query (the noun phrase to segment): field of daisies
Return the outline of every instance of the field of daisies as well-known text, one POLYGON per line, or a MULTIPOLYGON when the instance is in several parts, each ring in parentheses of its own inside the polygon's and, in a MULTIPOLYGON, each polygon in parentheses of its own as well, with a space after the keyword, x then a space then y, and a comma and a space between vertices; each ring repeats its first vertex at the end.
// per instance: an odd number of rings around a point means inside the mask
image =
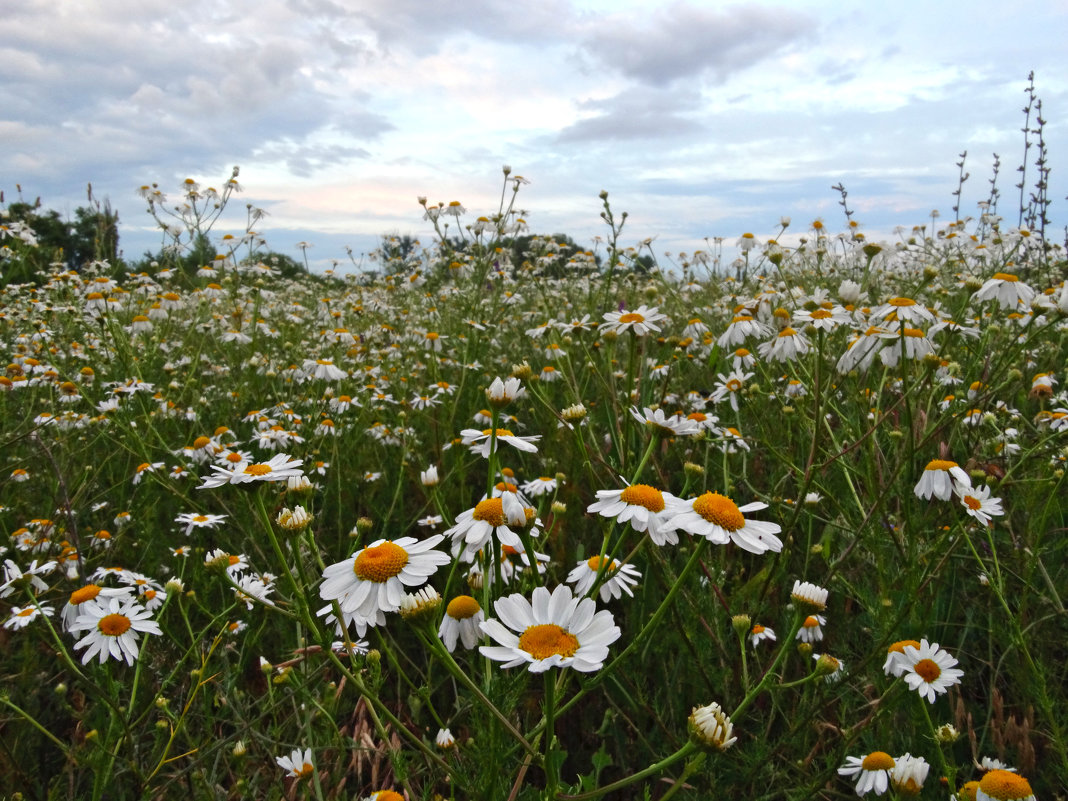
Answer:
MULTIPOLYGON (((41 270, 33 283, 8 283, 0 293, 3 572, 0 576, 0 759, 5 797, 31 799, 679 799, 950 798, 1004 801, 1063 798, 1068 781, 1068 488, 1068 283, 1064 249, 982 207, 974 219, 930 220, 889 241, 868 240, 859 227, 783 221, 778 241, 743 235, 737 261, 725 265, 716 245, 651 266, 603 193, 604 241, 592 252, 535 236, 517 253, 519 177, 505 169, 502 207, 482 218, 459 203, 421 204, 439 236, 433 247, 384 247, 372 273, 281 276, 258 256, 255 232, 217 237, 212 216, 237 189, 236 174, 221 192, 189 182, 171 197, 145 186, 150 211, 163 217, 171 256, 133 272, 103 261, 41 270), (182 244, 209 238, 219 254, 209 263, 182 269, 182 244)), ((4 224, 3 273, 34 254, 32 229, 4 224)))

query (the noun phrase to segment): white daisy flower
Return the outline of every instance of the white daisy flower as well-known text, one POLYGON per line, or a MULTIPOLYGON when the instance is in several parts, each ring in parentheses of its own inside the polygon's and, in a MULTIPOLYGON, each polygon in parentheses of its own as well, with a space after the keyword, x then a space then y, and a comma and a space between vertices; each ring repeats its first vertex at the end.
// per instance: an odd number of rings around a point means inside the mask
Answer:
POLYGON ((162 635, 160 627, 151 617, 151 611, 142 606, 134 597, 108 597, 105 603, 90 601, 83 605, 78 616, 70 628, 71 632, 84 631, 90 632, 74 645, 75 650, 85 648, 81 663, 86 664, 95 656, 99 656, 99 663, 105 662, 109 656, 117 660, 124 659, 131 666, 140 652, 137 644, 140 633, 162 635))
POLYGON ((1002 309, 1009 309, 1016 310, 1020 307, 1028 308, 1036 295, 1036 290, 1024 283, 1020 282, 1017 275, 998 272, 991 278, 973 295, 972 300, 980 302, 995 299, 1002 309))
POLYGON ((750 630, 749 637, 752 647, 756 647, 759 643, 765 641, 774 642, 778 639, 773 629, 759 624, 754 624, 750 630))
POLYGON ((633 588, 641 577, 640 571, 628 564, 622 564, 616 560, 607 557, 603 559, 596 555, 587 560, 579 561, 577 565, 567 576, 566 582, 574 585, 575 593, 580 597, 588 595, 594 586, 600 572, 602 575, 603 581, 599 589, 599 596, 603 602, 620 598, 623 592, 633 597, 633 588))
POLYGON ((804 620, 795 637, 802 642, 811 644, 821 641, 823 638, 822 626, 826 624, 826 618, 821 615, 809 615, 804 620))
POLYGON ((646 484, 634 484, 619 490, 600 490, 596 493, 598 500, 587 508, 587 513, 597 513, 605 517, 613 518, 622 523, 630 523, 631 527, 640 532, 647 532, 656 545, 677 544, 678 538, 674 530, 666 529, 664 525, 665 519, 671 515, 670 507, 679 500, 674 496, 646 484))
POLYGON ((991 770, 981 778, 976 789, 976 801, 1035 801, 1035 796, 1029 783, 1025 778, 1007 770, 991 770))
POLYGON ((514 529, 522 528, 527 522, 526 509, 513 492, 503 492, 500 497, 484 499, 474 507, 459 514, 453 527, 447 530, 442 536, 453 537, 453 556, 459 556, 462 550, 465 559, 469 560, 491 541, 495 535, 502 545, 518 549, 522 549, 522 542, 514 529))
POLYGON ((975 488, 965 487, 954 487, 955 491, 967 513, 984 525, 991 526, 991 517, 1004 515, 1001 498, 991 497, 991 489, 984 485, 975 488))
POLYGON ((927 777, 930 767, 929 763, 922 757, 915 757, 908 753, 895 759, 895 766, 890 772, 890 783, 900 795, 915 796, 919 794, 927 777))
POLYGON ((959 662, 937 644, 929 644, 927 640, 922 639, 919 647, 909 645, 904 647, 903 654, 907 663, 906 670, 903 676, 910 689, 916 691, 930 703, 934 703, 936 695, 946 693, 949 687, 959 683, 964 671, 954 667, 959 662))
POLYGON ((504 668, 527 665, 530 672, 539 673, 554 667, 570 667, 581 672, 599 671, 608 653, 608 646, 620 637, 622 631, 614 624, 612 614, 606 610, 596 611, 595 601, 587 598, 574 598, 568 585, 560 585, 551 593, 544 587, 535 588, 530 601, 519 593, 498 599, 494 604, 494 609, 500 620, 492 619, 482 622, 479 628, 499 644, 479 647, 480 653, 490 659, 502 662, 504 668))
MULTIPOLYGON (((379 619, 379 612, 397 612, 408 587, 420 586, 443 565, 450 561, 448 554, 433 549, 443 540, 443 535, 433 535, 422 541, 407 536, 394 541, 379 539, 347 559, 324 568, 320 598, 329 601, 337 600, 343 615, 360 617, 368 622, 379 619)), ((328 605, 320 614, 332 611, 328 605)))
POLYGON ((775 523, 747 519, 743 513, 765 509, 768 505, 762 502, 753 502, 740 507, 728 497, 715 492, 707 492, 696 498, 686 501, 677 501, 674 505, 669 518, 664 525, 665 530, 684 530, 696 536, 702 536, 716 544, 724 545, 733 542, 745 550, 758 554, 768 551, 780 552, 784 544, 774 535, 781 531, 781 526, 775 523))
POLYGON ((956 487, 971 488, 971 482, 967 473, 955 462, 947 460, 935 459, 927 464, 921 477, 914 489, 914 494, 921 499, 929 499, 933 497, 943 500, 949 500, 956 487))
POLYGON ((478 430, 474 429, 465 429, 461 431, 462 444, 468 445, 471 452, 488 458, 492 448, 494 439, 498 443, 503 442, 513 446, 518 450, 526 452, 537 452, 537 446, 533 443, 539 439, 541 435, 527 436, 518 436, 508 429, 498 428, 494 431, 490 429, 478 430))
POLYGON ((641 413, 635 407, 631 407, 630 412, 632 416, 636 421, 654 429, 660 434, 667 436, 685 436, 697 434, 702 428, 699 421, 677 414, 667 416, 662 409, 652 410, 646 406, 641 413))
POLYGON ((658 307, 647 307, 643 304, 633 311, 606 312, 603 316, 604 322, 599 325, 602 332, 612 331, 619 335, 628 330, 632 331, 635 335, 641 337, 653 331, 657 332, 661 330, 658 324, 668 320, 666 315, 658 313, 658 307))
POLYGON ((874 790, 876 795, 883 795, 889 787, 890 775, 896 764, 895 759, 885 752, 875 751, 863 757, 847 757, 847 763, 838 769, 838 775, 856 777, 856 794, 861 797, 874 790))
POLYGON ((215 474, 207 477, 197 489, 214 488, 228 484, 239 484, 258 481, 286 481, 292 477, 299 477, 304 474, 299 469, 304 460, 293 460, 287 454, 280 453, 273 456, 267 463, 253 463, 243 460, 231 468, 218 465, 210 465, 215 474))
POLYGON ((455 651, 457 640, 463 643, 464 648, 469 650, 475 647, 482 635, 480 625, 484 618, 484 612, 476 599, 469 595, 461 595, 452 599, 448 604, 439 628, 439 635, 449 652, 455 651))
POLYGON ((41 605, 33 604, 26 607, 13 606, 10 612, 9 618, 3 624, 3 628, 11 630, 17 630, 25 627, 36 618, 42 615, 50 617, 54 615, 54 609, 47 605, 41 605))
POLYGON ((287 777, 298 779, 310 777, 315 772, 310 749, 295 749, 287 756, 276 757, 276 763, 285 771, 287 777))
POLYGON ((175 518, 175 522, 186 527, 183 533, 188 537, 194 528, 206 528, 213 529, 220 523, 227 518, 227 515, 190 513, 181 513, 175 518))
POLYGON ((920 643, 914 640, 904 640, 893 643, 889 646, 886 659, 883 666, 884 674, 888 676, 901 677, 908 668, 908 662, 904 657, 904 649, 906 646, 919 647, 920 643))

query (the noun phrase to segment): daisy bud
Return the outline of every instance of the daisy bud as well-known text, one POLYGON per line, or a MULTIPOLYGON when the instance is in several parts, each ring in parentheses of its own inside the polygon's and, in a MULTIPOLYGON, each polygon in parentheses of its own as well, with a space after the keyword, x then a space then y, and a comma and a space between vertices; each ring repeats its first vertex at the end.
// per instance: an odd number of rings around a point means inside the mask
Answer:
POLYGON ((828 590, 808 582, 802 582, 796 579, 791 594, 791 598, 802 611, 824 611, 826 607, 828 590))
POLYGON ((313 486, 307 476, 303 475, 291 476, 287 479, 287 492, 307 492, 312 490, 313 486))
POLYGON ((585 418, 587 414, 587 410, 583 404, 579 403, 566 408, 561 411, 561 415, 566 422, 573 423, 578 422, 585 418))
POLYGON ((365 535, 372 529, 374 524, 372 520, 365 516, 361 516, 357 521, 355 529, 358 535, 365 535))
POLYGON ((816 674, 822 676, 829 676, 837 672, 841 666, 840 661, 828 654, 822 654, 817 658, 815 669, 816 674))
POLYGON ((708 750, 723 751, 735 743, 737 738, 733 736, 733 726, 730 719, 718 704, 714 702, 706 706, 693 709, 688 722, 691 739, 698 745, 708 750))
POLYGON ((511 369, 511 377, 523 380, 529 380, 533 374, 533 371, 528 361, 525 361, 520 364, 513 365, 511 369))
POLYGON ((428 585, 414 593, 407 594, 401 599, 399 612, 404 619, 414 623, 432 618, 441 602, 441 596, 433 587, 428 585))
POLYGON ((947 744, 955 742, 960 737, 960 733, 952 724, 943 724, 936 729, 936 738, 938 742, 947 744))
POLYGON ((705 473, 703 466, 692 462, 685 462, 683 467, 685 475, 692 478, 701 478, 705 473))
POLYGON ((812 647, 810 643, 804 642, 799 642, 797 645, 797 650, 800 656, 805 659, 809 658, 812 654, 812 647))
POLYGON ((179 594, 184 591, 184 584, 180 578, 174 577, 166 581, 165 589, 168 595, 179 594))
POLYGON ((554 501, 551 505, 551 512, 555 515, 561 515, 567 512, 567 508, 566 504, 560 501, 554 501))
POLYGON ((739 637, 743 637, 749 633, 752 624, 750 616, 745 614, 740 614, 732 617, 731 624, 735 632, 739 637))
POLYGON ((300 531, 309 525, 312 521, 312 517, 303 507, 298 505, 294 509, 284 508, 279 514, 276 521, 280 527, 288 531, 300 531))
POLYGON ((239 758, 245 756, 247 752, 247 747, 244 740, 238 740, 233 747, 231 752, 233 757, 239 758))
POLYGON ((435 738, 435 743, 438 748, 444 750, 451 748, 455 745, 455 739, 449 728, 444 728, 439 730, 435 738))

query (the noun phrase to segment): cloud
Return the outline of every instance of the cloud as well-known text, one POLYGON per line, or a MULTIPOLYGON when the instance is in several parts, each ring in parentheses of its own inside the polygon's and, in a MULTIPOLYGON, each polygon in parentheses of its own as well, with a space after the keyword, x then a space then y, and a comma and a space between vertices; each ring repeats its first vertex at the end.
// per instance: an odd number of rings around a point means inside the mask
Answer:
POLYGON ((699 106, 699 93, 691 90, 673 91, 656 90, 645 87, 634 87, 607 99, 595 99, 578 102, 579 109, 596 112, 562 129, 555 138, 558 143, 614 140, 618 141, 678 138, 702 132, 704 126, 688 115, 689 110, 699 106))
POLYGON ((815 31, 815 22, 807 16, 793 11, 756 6, 739 6, 720 11, 677 2, 655 12, 647 19, 640 20, 620 15, 598 20, 585 41, 585 47, 604 64, 630 78, 652 86, 665 86, 679 80, 708 75, 714 83, 723 84, 732 75, 764 60, 795 44, 811 38, 815 31))

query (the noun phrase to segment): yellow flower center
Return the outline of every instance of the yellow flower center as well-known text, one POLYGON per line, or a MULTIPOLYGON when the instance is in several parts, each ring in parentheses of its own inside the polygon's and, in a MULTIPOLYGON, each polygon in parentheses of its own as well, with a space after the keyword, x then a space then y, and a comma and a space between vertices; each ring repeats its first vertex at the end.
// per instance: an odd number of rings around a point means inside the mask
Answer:
POLYGON ((540 660, 546 659, 554 655, 559 655, 566 658, 573 656, 579 647, 579 642, 575 636, 556 624, 541 624, 529 627, 520 635, 518 647, 540 660))
POLYGON ((907 327, 903 327, 903 335, 907 337, 918 338, 924 337, 924 332, 920 329, 913 328, 907 327))
POLYGON ((818 619, 818 617, 809 615, 802 624, 806 628, 818 628, 820 624, 818 619))
POLYGON ((1033 795, 1029 782, 1021 776, 1005 770, 990 770, 979 782, 978 788, 988 795, 1000 801, 1016 801, 1020 799, 1025 799, 1033 795))
POLYGON ((72 592, 69 601, 70 606, 75 606, 95 598, 99 595, 102 588, 95 584, 88 584, 85 586, 72 592))
POLYGON ((731 392, 735 392, 739 391, 742 387, 742 383, 737 379, 731 379, 726 382, 725 386, 727 390, 731 392))
POLYGON ((389 541, 374 546, 366 548, 359 553, 354 562, 354 573, 359 579, 378 583, 382 583, 398 575, 409 561, 409 554, 401 547, 389 541))
POLYGON ((751 634, 760 634, 765 631, 765 627, 760 624, 754 624, 751 630, 751 634))
POLYGON ((947 471, 959 465, 953 461, 934 459, 936 460, 931 460, 925 468, 926 471, 947 471))
POLYGON ((195 439, 193 445, 194 449, 200 449, 205 447, 212 441, 206 436, 200 436, 195 439))
POLYGON ((590 570, 595 573, 601 570, 602 565, 606 565, 610 567, 614 566, 614 560, 610 560, 599 556, 594 556, 587 560, 587 565, 590 570))
POLYGON ((826 319, 832 317, 832 313, 824 308, 819 308, 812 311, 810 315, 811 319, 826 319))
POLYGON ((645 323, 645 318, 637 312, 628 312, 624 314, 619 315, 619 322, 624 323, 645 323))
POLYGON ((628 504, 641 506, 655 513, 663 511, 665 507, 663 496, 660 490, 645 484, 636 484, 627 487, 623 490, 620 497, 622 501, 628 504))
POLYGON ((396 792, 391 790, 387 790, 385 791, 380 791, 376 794, 374 796, 375 801, 404 801, 403 796, 396 792))
POLYGON ((981 502, 976 498, 970 495, 965 495, 962 499, 963 503, 969 508, 974 511, 981 510, 981 502))
POLYGON ((993 279, 1002 281, 1007 282, 1016 282, 1020 279, 1015 275, 1006 273, 999 272, 994 274, 993 279))
POLYGON ((36 607, 28 607, 17 612, 15 616, 20 617, 28 617, 32 615, 37 611, 36 607))
POLYGON ((266 463, 260 463, 256 464, 250 464, 244 469, 244 473, 256 476, 261 476, 266 475, 272 472, 272 466, 266 463))
POLYGON ((920 643, 914 640, 904 640, 893 643, 888 649, 888 652, 904 653, 904 648, 907 646, 911 646, 916 648, 920 648, 920 643))
POLYGON ((466 595, 460 595, 450 601, 446 608, 446 613, 451 617, 457 620, 469 619, 481 611, 481 606, 472 596, 466 595))
MULTIPOLYGON (((497 438, 506 437, 512 437, 515 435, 510 430, 501 428, 496 428, 495 433, 497 438)), ((481 433, 485 436, 490 436, 493 432, 489 429, 484 429, 481 433)))
POLYGON ((938 679, 942 671, 940 666, 934 661, 930 659, 923 659, 916 663, 913 669, 919 675, 928 683, 930 683, 938 679))
POLYGON ((781 331, 778 335, 779 338, 787 337, 796 335, 796 330, 791 327, 787 327, 781 331))
POLYGON ((312 764, 305 762, 300 769, 296 771, 297 777, 301 779, 306 778, 311 776, 314 771, 314 768, 312 764))
POLYGON ((505 520, 503 512, 503 504, 501 498, 491 498, 479 502, 476 506, 473 513, 473 519, 486 522, 495 527, 505 526, 505 520))
POLYGON ((887 302, 889 306, 900 307, 908 307, 916 305, 916 301, 912 299, 904 297, 896 297, 891 299, 887 302))
POLYGON ((117 637, 127 632, 131 627, 130 619, 124 615, 115 613, 104 616, 99 621, 97 625, 100 632, 106 636, 117 637))
POLYGON ((869 771, 890 770, 895 766, 895 761, 888 753, 877 751, 869 754, 862 760, 861 767, 865 770, 869 771))
POLYGON ((707 492, 693 500, 693 509, 706 520, 728 531, 736 531, 744 527, 747 522, 735 503, 729 498, 718 493, 707 492))

